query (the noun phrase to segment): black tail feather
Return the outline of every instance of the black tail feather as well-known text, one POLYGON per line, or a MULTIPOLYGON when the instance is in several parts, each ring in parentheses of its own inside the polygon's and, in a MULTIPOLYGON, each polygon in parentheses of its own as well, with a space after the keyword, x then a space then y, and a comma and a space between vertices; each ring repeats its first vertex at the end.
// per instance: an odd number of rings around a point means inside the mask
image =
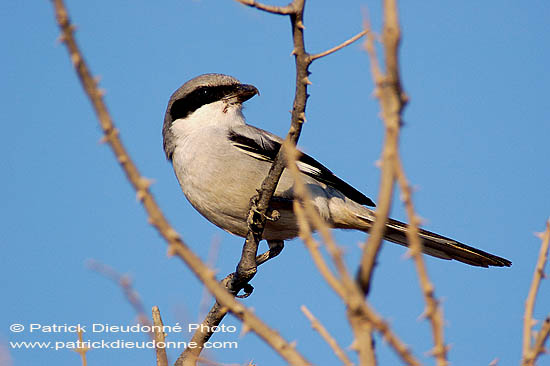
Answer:
MULTIPOLYGON (((512 262, 506 259, 463 244, 454 240, 426 230, 420 229, 419 233, 424 245, 423 252, 436 257, 449 260, 452 259, 475 266, 488 267, 490 266, 507 267, 511 266, 512 262)), ((385 238, 387 240, 401 245, 408 246, 408 241, 406 237, 407 224, 393 219, 389 219, 386 227, 385 238)))

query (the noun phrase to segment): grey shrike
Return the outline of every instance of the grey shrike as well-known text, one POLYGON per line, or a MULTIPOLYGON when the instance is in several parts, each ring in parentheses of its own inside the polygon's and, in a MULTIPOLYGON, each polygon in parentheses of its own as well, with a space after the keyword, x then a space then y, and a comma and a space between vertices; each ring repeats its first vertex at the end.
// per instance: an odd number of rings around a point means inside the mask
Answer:
MULTIPOLYGON (((282 139, 266 131, 247 124, 242 113, 242 103, 259 93, 255 86, 243 84, 231 76, 219 74, 205 74, 188 81, 171 95, 167 108, 162 131, 166 156, 171 162, 184 194, 197 211, 217 226, 233 234, 244 237, 247 233, 247 216, 250 200, 260 186, 281 146, 282 139)), ((354 229, 368 232, 375 218, 374 211, 364 206, 374 206, 374 202, 363 194, 336 176, 328 169, 308 155, 302 154, 297 163, 318 212, 331 228, 354 229)), ((475 266, 511 266, 510 261, 425 230, 420 230, 425 253, 443 259, 453 259, 475 266)), ((280 216, 279 220, 267 222, 263 236, 271 247, 298 235, 298 227, 292 206, 293 194, 293 180, 289 172, 285 171, 278 184, 274 197, 280 216)), ((389 218, 385 234, 385 240, 406 246, 406 224, 389 218)))

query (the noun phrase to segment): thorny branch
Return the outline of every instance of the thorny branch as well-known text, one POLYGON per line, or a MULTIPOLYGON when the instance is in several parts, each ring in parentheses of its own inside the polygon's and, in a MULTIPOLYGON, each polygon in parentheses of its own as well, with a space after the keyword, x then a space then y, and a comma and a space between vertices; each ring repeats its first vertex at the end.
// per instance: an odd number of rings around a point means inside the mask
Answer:
POLYGON ((306 306, 302 305, 301 309, 305 316, 310 320, 312 328, 317 331, 326 342, 333 351, 336 356, 342 361, 345 366, 353 366, 353 364, 350 360, 345 352, 331 335, 328 331, 321 323, 309 310, 306 306))
POLYGON ((442 310, 434 294, 434 287, 429 279, 422 254, 422 243, 419 236, 419 219, 415 213, 410 188, 403 168, 400 159, 398 147, 400 128, 402 124, 401 115, 407 99, 401 85, 398 63, 398 51, 400 40, 400 30, 396 0, 384 0, 384 21, 382 42, 384 46, 385 74, 381 71, 376 54, 372 35, 368 35, 365 46, 371 62, 371 69, 376 86, 375 94, 380 102, 385 129, 385 138, 382 156, 382 166, 381 183, 378 206, 376 212, 376 221, 370 231, 369 237, 363 253, 358 278, 361 287, 365 294, 369 291, 373 271, 384 234, 386 222, 388 218, 395 181, 399 182, 410 223, 407 232, 407 236, 418 274, 421 288, 426 304, 425 315, 430 321, 434 343, 434 348, 432 352, 436 359, 438 366, 447 366, 447 348, 444 342, 443 328, 444 322, 442 310))
POLYGON ((548 255, 550 243, 550 219, 546 224, 546 231, 540 236, 542 241, 540 250, 533 278, 526 301, 524 317, 523 340, 522 365, 527 366, 533 365, 540 354, 544 352, 544 345, 550 333, 550 317, 547 317, 540 329, 535 336, 535 342, 532 346, 532 328, 535 322, 533 318, 534 307, 541 281, 544 277, 544 270, 548 255))
POLYGON ((71 23, 65 6, 62 0, 52 0, 57 21, 62 33, 61 40, 66 46, 71 60, 82 85, 92 104, 104 134, 104 140, 108 143, 126 175, 129 181, 137 192, 137 197, 141 201, 149 216, 149 220, 169 245, 169 254, 178 256, 205 285, 212 292, 218 303, 222 304, 278 353, 289 363, 295 365, 310 365, 303 356, 289 343, 240 303, 215 279, 214 272, 205 265, 189 248, 168 222, 155 200, 149 189, 149 181, 142 177, 123 145, 104 102, 96 81, 89 70, 74 37, 74 27, 71 23))
POLYGON ((382 72, 377 59, 374 46, 374 36, 369 33, 365 45, 371 61, 371 69, 375 83, 375 95, 380 100, 382 118, 384 122, 385 132, 381 165, 381 179, 376 214, 376 220, 371 229, 363 252, 358 275, 358 281, 364 293, 368 293, 372 278, 372 274, 381 245, 389 215, 396 176, 395 169, 395 164, 398 154, 399 131, 401 124, 401 113, 407 101, 401 87, 398 68, 398 49, 400 38, 400 31, 395 0, 385 0, 384 5, 383 41, 385 53, 386 73, 382 72))
POLYGON ((409 349, 397 336, 388 325, 366 302, 362 292, 350 275, 341 256, 341 251, 332 238, 330 231, 313 206, 310 195, 295 164, 298 152, 293 145, 285 142, 283 146, 288 160, 288 169, 295 181, 294 192, 296 199, 294 203, 294 210, 299 224, 300 236, 311 254, 321 274, 346 305, 348 318, 355 336, 353 347, 359 354, 360 365, 372 365, 376 364, 371 342, 372 338, 370 329, 373 328, 378 331, 399 356, 406 365, 420 365, 419 361, 414 357, 409 349), (311 235, 312 227, 320 233, 335 266, 338 276, 333 273, 319 251, 318 244, 311 235))
MULTIPOLYGON (((236 0, 243 4, 271 13, 290 16, 292 30, 296 71, 296 89, 291 118, 291 125, 285 140, 295 145, 298 141, 305 118, 305 109, 308 96, 307 87, 311 83, 308 78, 309 73, 308 69, 312 61, 335 52, 352 43, 364 35, 364 31, 339 45, 325 52, 312 56, 306 52, 303 33, 304 29, 303 18, 305 0, 296 0, 284 7, 277 7, 266 5, 253 1, 236 0)), ((249 230, 243 248, 242 256, 235 273, 229 275, 225 282, 232 293, 237 294, 242 287, 249 294, 252 286, 245 287, 256 273, 258 261, 257 253, 259 244, 266 224, 266 220, 269 204, 285 167, 284 152, 280 150, 258 192, 260 194, 251 200, 252 204, 248 216, 249 230)), ((214 305, 202 324, 215 325, 220 323, 226 313, 218 303, 214 305)), ((196 358, 200 352, 200 347, 192 349, 188 349, 179 357, 181 361, 190 357, 196 358)), ((201 345, 208 340, 213 333, 193 334, 193 341, 198 341, 201 345)))
MULTIPOLYGON (((111 280, 121 288, 128 302, 134 309, 137 315, 139 323, 146 326, 150 326, 151 322, 145 312, 145 309, 137 292, 133 287, 131 278, 127 275, 122 275, 111 267, 95 260, 89 260, 87 264, 89 268, 106 277, 111 280)), ((148 335, 153 339, 153 333, 148 335)))
MULTIPOLYGON (((165 334, 163 330, 162 332, 163 327, 163 323, 160 312, 159 308, 155 305, 152 309, 152 313, 153 323, 155 327, 153 329, 154 335, 154 339, 157 345, 162 342, 163 344, 165 341, 165 334)), ((156 354, 157 366, 168 366, 168 361, 165 347, 161 347, 155 346, 156 354)))
POLYGON ((397 158, 397 176, 409 219, 409 226, 406 234, 410 247, 410 251, 415 263, 421 288, 426 305, 424 314, 429 320, 431 325, 434 347, 431 353, 435 356, 438 365, 443 366, 447 365, 447 354, 448 348, 445 344, 443 331, 444 323, 444 318, 442 309, 435 296, 434 286, 431 282, 429 278, 422 253, 422 243, 419 236, 419 219, 414 210, 414 206, 412 200, 411 188, 408 183, 406 176, 399 157, 397 158))

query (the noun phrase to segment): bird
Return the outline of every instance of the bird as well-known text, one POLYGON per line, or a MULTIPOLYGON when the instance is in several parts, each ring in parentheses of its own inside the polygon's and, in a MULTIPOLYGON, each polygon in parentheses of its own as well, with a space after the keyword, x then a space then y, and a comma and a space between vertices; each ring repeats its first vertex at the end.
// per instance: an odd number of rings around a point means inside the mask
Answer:
MULTIPOLYGON (((198 76, 186 82, 171 95, 167 107, 162 130, 164 150, 167 160, 171 162, 177 179, 184 194, 193 207, 208 220, 225 231, 245 238, 248 231, 247 218, 251 200, 267 174, 282 144, 283 139, 267 131, 248 124, 243 114, 243 103, 260 93, 255 86, 243 83, 229 75, 210 73, 198 76)), ((301 152, 296 164, 311 196, 312 203, 322 218, 331 228, 369 231, 375 220, 374 202, 309 155, 301 152)), ((273 251, 280 251, 284 242, 298 236, 299 228, 293 209, 293 193, 294 181, 289 171, 285 168, 278 184, 271 203, 279 213, 278 220, 268 220, 262 236, 273 251)), ((473 266, 486 267, 511 267, 511 261, 421 228, 419 234, 423 242, 423 253, 446 260, 456 260, 473 266)), ((386 225, 384 240, 408 247, 406 233, 408 224, 389 218, 386 225)))

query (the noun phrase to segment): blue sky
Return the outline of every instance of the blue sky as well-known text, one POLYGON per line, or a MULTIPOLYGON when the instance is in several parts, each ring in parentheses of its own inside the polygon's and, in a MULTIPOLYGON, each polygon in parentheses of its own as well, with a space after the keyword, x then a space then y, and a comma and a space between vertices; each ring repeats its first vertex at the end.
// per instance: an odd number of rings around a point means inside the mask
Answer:
MULTIPOLYGON (((512 268, 481 269, 427 257, 427 266, 444 309, 446 342, 451 345, 449 356, 453 365, 485 365, 499 357, 501 366, 519 362, 523 308, 541 241, 532 234, 543 229, 550 212, 550 172, 548 168, 550 125, 548 24, 550 5, 546 2, 495 1, 471 3, 427 1, 419 3, 402 2, 400 11, 403 34, 401 61, 403 85, 411 100, 404 113, 401 149, 406 171, 415 189, 414 201, 428 228, 512 260, 512 268)), ((3 73, 0 114, 5 127, 1 137, 2 247, 0 275, 4 296, 0 321, 0 355, 7 351, 13 365, 52 364, 79 365, 78 355, 68 350, 8 350, 8 342, 74 340, 75 334, 11 333, 11 323, 134 325, 136 316, 116 285, 86 267, 86 260, 93 258, 131 276, 147 310, 158 304, 166 325, 197 323, 203 288, 181 261, 166 256, 166 246, 146 220, 145 214, 108 148, 100 142, 98 123, 70 65, 65 49, 56 40, 59 35, 49 1, 5 1, 0 5, 3 73)), ((190 77, 209 72, 227 73, 258 87, 262 94, 247 102, 245 113, 250 123, 282 135, 287 132, 294 89, 294 73, 289 22, 287 18, 262 13, 228 0, 208 1, 105 1, 81 2, 68 0, 69 13, 78 27, 78 40, 95 75, 100 76, 109 108, 125 144, 143 174, 155 182, 151 188, 170 221, 199 255, 206 259, 213 242, 220 242, 216 266, 220 277, 234 270, 243 240, 226 233, 204 220, 187 202, 162 151, 161 128, 166 104, 171 93, 190 77)), ((376 199, 380 172, 374 163, 379 159, 383 132, 366 54, 358 43, 313 64, 306 123, 299 146, 367 195, 376 199)), ((337 361, 298 309, 304 303, 346 348, 352 340, 342 305, 319 276, 300 240, 293 240, 278 259, 263 266, 253 282, 255 294, 243 301, 317 365, 334 365, 337 361)), ((388 243, 383 247, 370 301, 425 364, 434 363, 427 353, 432 346, 429 324, 419 318, 424 308, 414 268, 403 248, 388 243)), ((367 8, 374 28, 379 29, 381 17, 379 2, 351 1, 309 1, 306 13, 306 46, 311 53, 324 51, 361 30, 363 10, 367 8)), ((230 316, 223 323, 236 326, 239 332, 216 335, 213 340, 237 340, 239 348, 219 350, 205 354, 218 362, 242 364, 252 359, 259 365, 284 365, 284 361, 252 334, 240 335, 241 324, 230 316)), ((154 353, 149 350, 94 350, 88 354, 89 365, 154 364, 154 353)), ((364 233, 335 231, 351 268, 356 268, 364 233)), ((88 340, 146 340, 144 334, 88 334, 88 340)), ((550 305, 547 282, 543 282, 534 316, 544 318, 550 305)), ((377 350, 380 364, 396 364, 396 358, 378 337, 377 350)), ((402 205, 396 195, 391 216, 404 220, 402 205)), ((188 340, 189 334, 171 334, 171 340, 188 340)))

